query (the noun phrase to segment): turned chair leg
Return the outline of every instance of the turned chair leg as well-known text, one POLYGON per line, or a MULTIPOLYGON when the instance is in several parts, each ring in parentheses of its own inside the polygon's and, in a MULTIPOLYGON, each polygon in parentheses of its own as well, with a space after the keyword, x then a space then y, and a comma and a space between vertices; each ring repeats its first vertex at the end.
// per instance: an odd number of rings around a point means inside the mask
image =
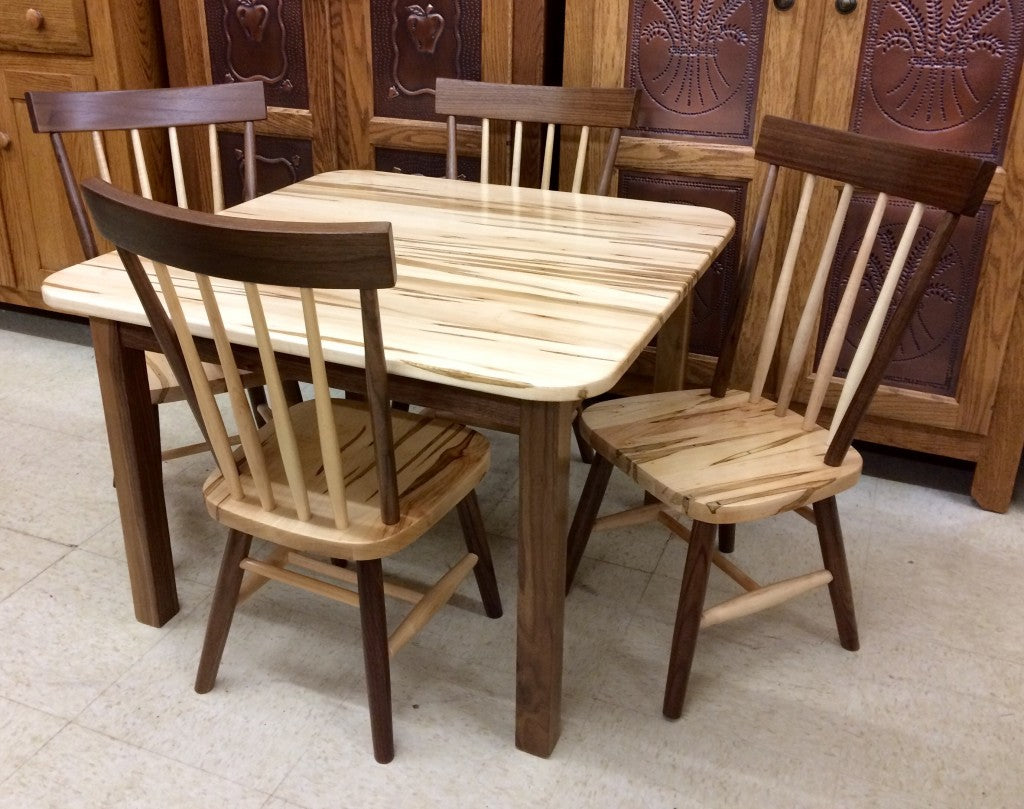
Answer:
POLYGON ((842 647, 851 651, 859 650, 859 641, 850 580, 836 500, 834 496, 814 504, 813 508, 824 565, 833 577, 829 590, 842 647))
POLYGON ((667 719, 678 719, 681 715, 700 625, 713 556, 716 525, 693 521, 683 575, 672 643, 662 712, 667 719))
POLYGON ((733 553, 735 546, 735 524, 722 524, 718 526, 718 550, 722 553, 733 553))
POLYGON ((253 537, 235 530, 230 530, 222 560, 209 617, 195 685, 196 693, 207 693, 213 688, 232 621, 244 572, 240 565, 249 553, 253 537))
POLYGON ((366 679, 372 738, 375 759, 380 763, 388 763, 393 759, 394 753, 388 637, 381 560, 356 562, 366 679))
POLYGON ((478 556, 478 561, 474 568, 474 573, 486 614, 489 618, 500 618, 503 612, 491 554, 477 498, 475 492, 471 492, 456 507, 468 551, 478 556))
POLYGON ((593 462, 596 453, 583 437, 579 423, 579 414, 577 413, 573 419, 572 424, 572 428, 580 455, 583 462, 588 464, 593 462))
POLYGON ((573 581, 590 537, 613 469, 613 464, 601 455, 597 455, 593 461, 572 522, 567 540, 566 593, 571 589, 573 581))

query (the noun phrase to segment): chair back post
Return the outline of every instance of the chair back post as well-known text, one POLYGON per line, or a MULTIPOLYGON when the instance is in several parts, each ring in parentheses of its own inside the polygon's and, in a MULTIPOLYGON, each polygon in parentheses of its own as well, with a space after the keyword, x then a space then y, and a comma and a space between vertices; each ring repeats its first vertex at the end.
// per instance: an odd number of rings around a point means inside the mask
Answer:
POLYGON ((909 324, 926 291, 934 271, 947 247, 960 218, 958 214, 947 211, 931 237, 925 253, 907 282, 902 295, 893 309, 876 348, 827 449, 824 460, 825 464, 831 466, 840 465, 851 445, 854 435, 874 396, 909 324))
POLYGON ((729 321, 729 327, 716 363, 710 389, 711 395, 717 398, 723 397, 728 389, 749 302, 751 296, 763 245, 766 227, 773 201, 779 166, 773 163, 769 165, 764 187, 755 219, 755 223, 741 262, 735 299, 729 321))
POLYGON ((365 349, 365 372, 368 404, 374 438, 382 521, 388 525, 398 523, 400 514, 393 440, 386 363, 380 319, 377 289, 360 289, 360 298, 363 336, 365 349))
POLYGON ((51 131, 50 137, 62 183, 83 252, 86 259, 94 258, 99 254, 94 235, 89 224, 81 191, 74 175, 61 133, 57 131, 51 131))

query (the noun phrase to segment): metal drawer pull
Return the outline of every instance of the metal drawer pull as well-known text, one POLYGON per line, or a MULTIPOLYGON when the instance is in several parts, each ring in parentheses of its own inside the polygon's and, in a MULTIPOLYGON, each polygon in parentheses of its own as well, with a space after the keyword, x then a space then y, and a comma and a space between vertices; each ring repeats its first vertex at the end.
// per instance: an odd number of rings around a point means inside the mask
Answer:
POLYGON ((857 0, 835 0, 835 9, 841 14, 851 14, 857 7, 857 0))

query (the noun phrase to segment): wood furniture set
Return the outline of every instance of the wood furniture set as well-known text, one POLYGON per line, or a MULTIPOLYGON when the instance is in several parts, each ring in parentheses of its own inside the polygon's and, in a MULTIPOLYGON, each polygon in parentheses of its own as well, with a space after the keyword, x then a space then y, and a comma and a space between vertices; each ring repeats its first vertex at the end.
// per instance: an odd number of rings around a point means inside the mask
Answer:
MULTIPOLYGON (((730 216, 704 208, 377 172, 328 172, 244 203, 222 213, 255 222, 297 220, 314 229, 324 223, 391 222, 397 285, 378 291, 390 397, 444 412, 457 412, 469 424, 488 422, 520 435, 516 703, 516 745, 546 757, 559 736, 565 581, 570 417, 581 400, 609 390, 657 333, 666 345, 680 345, 686 321, 685 297, 734 232, 730 216)), ((145 373, 144 352, 159 347, 144 309, 117 255, 109 253, 52 275, 43 288, 48 306, 90 318, 137 617, 148 624, 161 625, 178 611, 156 431, 145 373)), ((327 381, 333 389, 367 392, 359 294, 351 290, 318 289, 315 296, 327 381)), ((300 296, 282 294, 264 300, 271 344, 282 375, 295 379, 310 373, 306 347, 290 327, 302 321, 300 296)), ((257 367, 259 354, 249 312, 232 281, 218 282, 224 330, 242 367, 257 367)), ((208 317, 191 274, 170 269, 187 325, 206 337, 208 317)), ((666 351, 658 366, 657 385, 666 391, 681 387, 679 353, 666 351)), ((202 360, 222 360, 209 338, 195 341, 202 360)))
POLYGON ((961 217, 974 215, 983 201, 996 166, 990 161, 890 142, 768 116, 763 122, 754 156, 768 168, 754 232, 744 255, 734 316, 709 388, 651 394, 596 404, 582 412, 582 434, 597 452, 570 531, 567 587, 582 556, 613 467, 624 471, 657 501, 627 514, 604 518, 615 522, 657 520, 688 542, 663 705, 665 717, 680 717, 699 629, 768 608, 820 586, 828 585, 842 647, 855 651, 859 644, 836 496, 858 482, 862 460, 850 443, 933 277, 961 217), (816 525, 825 568, 774 584, 760 585, 714 548, 716 533, 722 545, 731 545, 734 526, 796 510, 816 525), (784 217, 789 233, 749 389, 732 387, 733 366, 757 273, 775 275, 775 265, 761 260, 764 237, 786 169, 796 175, 801 187, 799 205, 784 217), (855 317, 855 305, 888 204, 895 197, 913 202, 907 226, 897 236, 892 261, 882 269, 881 287, 874 307, 861 318, 855 317), (825 303, 828 276, 843 228, 852 220, 865 234, 832 318, 825 303), (795 298, 802 313, 788 356, 779 368, 778 396, 768 397, 766 390, 785 312, 795 298), (747 592, 706 610, 703 606, 711 565, 716 564, 747 592), (825 243, 816 244, 808 227, 814 207, 824 208, 831 223, 825 243), (852 203, 855 189, 875 196, 868 222, 858 222, 852 203), (800 253, 808 253, 817 270, 810 285, 799 284, 794 272, 800 253), (828 336, 815 363, 813 333, 824 321, 828 336), (944 211, 936 225, 924 222, 927 205, 944 211), (831 425, 819 426, 819 417, 826 402, 832 412, 831 425), (849 369, 841 379, 834 372, 843 363, 849 369))

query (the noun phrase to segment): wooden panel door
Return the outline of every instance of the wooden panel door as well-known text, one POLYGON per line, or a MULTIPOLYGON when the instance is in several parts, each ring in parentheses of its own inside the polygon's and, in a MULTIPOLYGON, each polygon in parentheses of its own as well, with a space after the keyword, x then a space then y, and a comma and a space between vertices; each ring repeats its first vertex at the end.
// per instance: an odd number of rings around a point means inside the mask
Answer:
MULTIPOLYGON (((337 127, 334 107, 331 24, 337 10, 327 3, 313 0, 289 3, 279 0, 160 0, 170 85, 191 86, 241 81, 263 81, 270 115, 266 121, 257 123, 258 192, 262 193, 337 166, 337 127)), ((219 127, 225 182, 225 200, 230 204, 241 200, 241 127, 219 127)), ((209 168, 201 133, 188 132, 187 161, 192 186, 200 195, 196 206, 209 210, 212 205, 208 184, 199 179, 208 175, 209 168)))
MULTIPOLYGON (((340 4, 341 23, 335 30, 337 105, 341 113, 338 160, 341 167, 371 168, 445 176, 446 128, 442 117, 434 114, 434 82, 440 77, 510 83, 543 84, 549 10, 557 5, 546 0, 437 0, 413 5, 403 0, 373 0, 369 3, 346 0, 340 4)), ((478 178, 479 128, 466 126, 460 134, 460 173, 470 179, 478 178)), ((491 175, 497 182, 507 175, 507 132, 496 126, 491 138, 491 175)))
MULTIPOLYGON (((737 219, 737 236, 699 285, 694 295, 690 346, 695 355, 687 373, 693 382, 706 380, 723 337, 739 256, 740 239, 751 227, 765 172, 755 164, 752 147, 760 119, 767 114, 800 118, 810 75, 803 63, 816 58, 822 11, 820 2, 798 2, 786 10, 764 0, 567 0, 563 83, 572 86, 632 86, 640 89, 638 128, 622 137, 618 162, 618 195, 709 206, 731 213, 737 219)), ((650 385, 651 352, 638 363, 624 389, 631 392, 650 385)), ((741 355, 737 374, 750 374, 750 358, 741 355)), ((774 260, 775 240, 766 239, 765 260, 774 260)), ((751 335, 759 331, 758 311, 751 311, 751 335)))
MULTIPOLYGON (((1008 342, 1024 269, 1024 242, 1020 225, 1024 199, 1024 84, 1020 80, 1024 32, 1023 0, 873 0, 857 4, 851 13, 839 14, 830 7, 822 22, 822 48, 809 116, 814 122, 898 141, 983 156, 1001 164, 984 207, 976 219, 962 222, 890 369, 860 435, 880 442, 979 462, 983 474, 1000 480, 1006 503, 1015 477, 1024 420, 1012 419, 993 429, 993 410, 1016 408, 1011 391, 1020 375, 1019 346, 1008 342), (1003 458, 1001 474, 983 467, 996 462, 996 444, 1016 445, 1016 458, 1003 458)), ((907 212, 892 206, 882 231, 897 233, 907 212)), ((858 245, 843 242, 833 272, 841 273, 858 245)), ((984 484, 974 492, 982 504, 1000 507, 984 484)), ((870 270, 861 296, 865 305, 872 299, 876 286, 870 270)))

